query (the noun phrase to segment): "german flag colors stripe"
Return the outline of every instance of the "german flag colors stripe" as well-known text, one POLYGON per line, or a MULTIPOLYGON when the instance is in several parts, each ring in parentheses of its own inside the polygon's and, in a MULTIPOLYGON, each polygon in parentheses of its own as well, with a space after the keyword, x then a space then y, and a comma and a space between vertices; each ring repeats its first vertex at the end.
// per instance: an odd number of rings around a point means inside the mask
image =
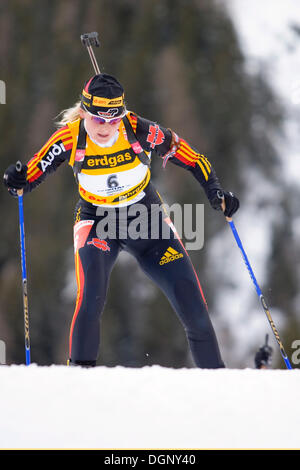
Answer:
POLYGON ((64 126, 54 133, 46 143, 40 150, 38 153, 39 157, 41 158, 46 154, 50 147, 58 141, 60 140, 64 141, 68 138, 71 139, 72 137, 71 133, 68 127, 64 126))
POLYGON ((180 139, 180 144, 178 149, 175 154, 176 158, 186 165, 194 167, 198 165, 201 170, 204 177, 207 182, 208 178, 211 171, 211 165, 207 158, 203 155, 201 155, 194 151, 187 143, 184 139, 180 139))
POLYGON ((130 122, 134 132, 136 132, 137 124, 137 116, 133 115, 134 114, 129 113, 128 117, 129 117, 130 122))
POLYGON ((38 167, 32 172, 31 173, 27 173, 27 180, 31 183, 33 182, 40 177, 43 173, 38 167))
POLYGON ((37 166, 39 163, 47 153, 51 147, 53 145, 59 142, 62 142, 64 147, 66 151, 72 149, 73 141, 71 133, 68 127, 64 125, 64 127, 55 132, 37 154, 35 154, 33 158, 28 162, 28 167, 27 178, 29 182, 33 182, 42 175, 41 169, 37 166))
POLYGON ((79 253, 79 249, 83 247, 87 240, 93 225, 95 221, 91 220, 84 220, 77 222, 74 226, 74 240, 75 262, 75 268, 77 287, 77 296, 75 309, 71 324, 69 340, 69 356, 71 359, 72 345, 72 339, 75 323, 82 304, 83 298, 85 281, 84 277, 84 273, 79 253))
POLYGON ((74 328, 75 323, 82 303, 83 298, 84 284, 84 274, 82 265, 79 254, 78 250, 75 254, 75 267, 77 286, 77 295, 75 311, 73 316, 70 330, 69 343, 69 356, 71 359, 72 347, 72 339, 74 328))

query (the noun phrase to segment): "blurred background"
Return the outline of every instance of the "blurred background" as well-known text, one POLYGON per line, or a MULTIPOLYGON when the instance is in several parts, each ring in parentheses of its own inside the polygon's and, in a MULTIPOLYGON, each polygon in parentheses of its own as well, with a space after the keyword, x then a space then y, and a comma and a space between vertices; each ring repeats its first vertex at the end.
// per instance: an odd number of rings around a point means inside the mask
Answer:
MULTIPOLYGON (((55 129, 55 119, 60 111, 73 105, 79 97, 83 84, 94 73, 88 55, 80 40, 80 34, 98 30, 101 44, 95 51, 101 70, 117 76, 125 88, 128 109, 172 129, 210 159, 224 188, 238 194, 242 208, 233 218, 288 355, 294 355, 293 342, 300 339, 300 243, 299 170, 300 74, 298 70, 300 53, 300 11, 292 0, 150 0, 0 0, 0 79, 6 83, 6 104, 0 104, 1 172, 19 159, 25 163, 40 149, 55 129)), ((223 216, 211 209, 201 188, 191 174, 169 163, 163 171, 160 159, 153 157, 153 181, 166 203, 205 203, 205 240, 203 249, 189 252, 207 299, 210 313, 227 368, 254 367, 254 353, 264 342, 267 332, 274 351, 273 368, 285 368, 271 330, 233 236, 223 216)), ((68 337, 76 296, 72 234, 73 212, 78 196, 71 168, 65 164, 24 200, 31 344, 32 361, 40 365, 65 364, 68 357, 68 337)), ((102 322, 99 365, 140 367, 155 364, 170 367, 193 367, 183 328, 165 297, 140 270, 134 258, 122 253, 114 269, 102 322)), ((2 216, 0 254, 0 339, 6 343, 6 360, 8 364, 25 363, 18 215, 17 201, 2 186, 0 204, 2 216)))

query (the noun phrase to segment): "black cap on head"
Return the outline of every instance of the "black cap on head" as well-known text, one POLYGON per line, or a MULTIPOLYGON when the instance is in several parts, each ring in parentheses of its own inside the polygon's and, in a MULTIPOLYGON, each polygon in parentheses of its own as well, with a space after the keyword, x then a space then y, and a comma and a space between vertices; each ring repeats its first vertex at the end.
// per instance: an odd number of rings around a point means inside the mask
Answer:
POLYGON ((85 84, 82 92, 81 101, 81 106, 89 112, 97 116, 109 118, 117 117, 124 114, 126 110, 124 100, 124 90, 122 86, 115 77, 107 74, 101 74, 91 77, 85 84))

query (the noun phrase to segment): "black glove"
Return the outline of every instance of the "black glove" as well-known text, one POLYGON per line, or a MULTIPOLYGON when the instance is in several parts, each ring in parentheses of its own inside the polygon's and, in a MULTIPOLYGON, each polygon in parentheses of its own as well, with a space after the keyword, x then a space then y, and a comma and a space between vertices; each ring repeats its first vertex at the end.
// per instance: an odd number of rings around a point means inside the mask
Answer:
POLYGON ((216 194, 211 198, 209 200, 212 207, 216 210, 222 210, 222 205, 223 199, 224 197, 225 204, 225 208, 224 215, 227 217, 232 217, 232 216, 239 208, 240 203, 239 202, 238 198, 231 192, 223 191, 218 190, 216 194))
POLYGON ((255 356, 255 365, 257 369, 266 368, 271 364, 271 361, 273 349, 268 345, 268 335, 266 335, 266 340, 264 346, 261 347, 257 352, 255 356))
POLYGON ((22 165, 20 171, 17 170, 16 165, 12 164, 7 169, 4 174, 3 181, 5 186, 6 186, 11 189, 22 189, 27 185, 27 181, 26 177, 27 173, 27 165, 22 165))

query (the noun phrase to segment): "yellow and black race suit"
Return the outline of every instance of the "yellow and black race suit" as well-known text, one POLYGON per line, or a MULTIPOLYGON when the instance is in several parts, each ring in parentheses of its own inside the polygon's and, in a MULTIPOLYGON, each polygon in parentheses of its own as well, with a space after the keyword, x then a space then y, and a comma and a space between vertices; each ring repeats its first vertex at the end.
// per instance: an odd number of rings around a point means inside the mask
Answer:
MULTIPOLYGON (((143 270, 164 292, 184 326, 189 344, 196 366, 204 368, 215 368, 224 367, 213 328, 209 317, 206 303, 199 280, 189 257, 170 219, 160 211, 158 238, 148 237, 136 239, 120 236, 105 239, 100 236, 97 227, 104 217, 98 213, 103 209, 116 213, 116 223, 119 229, 124 223, 122 212, 139 201, 149 209, 151 215, 152 207, 162 202, 150 181, 150 170, 148 165, 141 162, 128 141, 123 121, 119 129, 118 138, 111 147, 101 147, 91 140, 87 134, 85 155, 78 178, 78 187, 80 198, 75 210, 74 235, 75 268, 77 284, 77 299, 70 330, 69 355, 71 363, 96 365, 100 341, 100 319, 105 303, 110 273, 120 251, 125 250, 133 255, 143 270), (171 228, 169 238, 162 237, 163 229, 167 225, 171 228)), ((209 160, 197 152, 184 140, 169 130, 129 112, 128 117, 139 143, 150 159, 152 150, 162 157, 165 164, 168 159, 175 164, 191 171, 204 189, 208 198, 221 188, 209 160)), ((47 175, 54 171, 66 160, 73 167, 75 161, 80 120, 70 123, 56 131, 38 153, 29 161, 27 176, 28 182, 25 192, 30 191, 43 181, 47 175)), ((128 225, 132 219, 131 215, 126 221, 128 225)))
MULTIPOLYGON (((87 136, 85 158, 78 179, 78 190, 81 198, 94 205, 103 205, 113 207, 121 207, 141 200, 145 195, 151 176, 149 167, 141 162, 132 148, 127 138, 125 128, 122 121, 119 130, 118 140, 110 147, 100 147, 87 136)), ((128 118, 139 142, 151 160, 151 151, 163 157, 174 148, 173 152, 169 159, 173 163, 191 171, 204 189, 209 199, 220 187, 219 183, 211 164, 206 157, 193 149, 184 139, 177 137, 175 133, 155 123, 139 117, 128 111, 128 118)), ((37 154, 28 162, 27 185, 25 192, 30 191, 44 180, 48 174, 54 171, 66 160, 73 167, 75 159, 79 126, 79 119, 66 125, 55 132, 37 154)))

